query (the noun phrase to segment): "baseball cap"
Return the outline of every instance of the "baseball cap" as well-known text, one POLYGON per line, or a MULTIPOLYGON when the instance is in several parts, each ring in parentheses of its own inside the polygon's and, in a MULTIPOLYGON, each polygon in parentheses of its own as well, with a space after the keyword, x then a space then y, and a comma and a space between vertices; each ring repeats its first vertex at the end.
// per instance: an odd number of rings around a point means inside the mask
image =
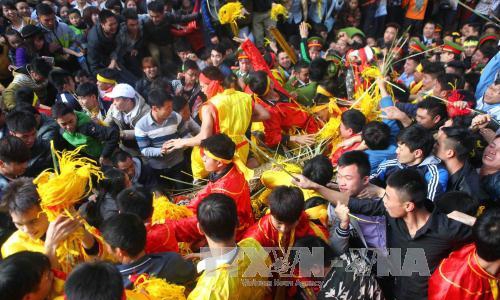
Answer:
POLYGON ((112 98, 129 98, 134 99, 136 94, 136 93, 133 87, 128 84, 122 83, 115 85, 112 91, 106 94, 107 97, 112 98))

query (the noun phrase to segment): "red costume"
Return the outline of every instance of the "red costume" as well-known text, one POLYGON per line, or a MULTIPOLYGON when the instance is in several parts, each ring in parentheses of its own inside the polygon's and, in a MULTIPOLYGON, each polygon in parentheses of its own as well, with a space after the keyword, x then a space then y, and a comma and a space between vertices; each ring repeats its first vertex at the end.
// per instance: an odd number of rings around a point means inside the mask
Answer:
POLYGON ((301 109, 298 104, 285 102, 277 102, 273 106, 259 99, 259 103, 270 113, 270 119, 263 121, 264 127, 264 141, 267 146, 272 147, 276 147, 283 140, 283 134, 293 134, 290 130, 297 129, 301 129, 310 134, 319 132, 320 127, 319 123, 315 120, 314 116, 301 109))
POLYGON ((152 253, 167 252, 179 252, 178 241, 175 234, 176 231, 174 230, 172 225, 168 223, 163 224, 157 224, 153 225, 151 224, 146 224, 146 233, 147 231, 145 251, 148 254, 152 253))
MULTIPOLYGON (((219 193, 224 194, 232 198, 236 202, 239 225, 236 234, 236 239, 237 241, 241 240, 243 234, 254 222, 253 212, 252 212, 250 196, 250 190, 247 182, 242 172, 239 171, 235 165, 232 165, 230 169, 226 174, 214 181, 209 181, 209 182, 204 189, 197 193, 196 197, 192 199, 188 207, 196 214, 197 207, 202 200, 209 195, 215 193, 219 193)), ((186 226, 196 230, 198 232, 196 225, 196 217, 191 217, 174 222, 179 230, 183 230, 182 236, 185 238, 189 230, 185 228, 186 226)))
MULTIPOLYGON (((339 159, 342 155, 343 154, 349 151, 356 150, 356 148, 362 143, 360 142, 356 142, 351 145, 352 146, 346 147, 340 147, 335 150, 330 157, 330 161, 331 161, 333 166, 336 167, 339 159)), ((351 137, 357 136, 361 135, 360 134, 356 134, 351 137)))
POLYGON ((476 251, 476 246, 473 244, 469 244, 458 250, 451 253, 449 257, 444 259, 429 280, 429 285, 428 294, 429 300, 439 299, 440 300, 454 299, 467 300, 480 300, 478 299, 488 300, 498 299, 498 283, 499 279, 485 271, 478 263, 478 259, 476 251))
POLYGON ((268 214, 261 218, 258 222, 248 229, 243 238, 252 238, 256 240, 264 247, 280 247, 284 252, 295 243, 295 239, 307 236, 318 236, 326 242, 328 242, 328 232, 322 225, 318 225, 308 219, 307 213, 303 212, 296 227, 288 234, 282 237, 280 233, 273 225, 271 219, 271 214, 268 214))

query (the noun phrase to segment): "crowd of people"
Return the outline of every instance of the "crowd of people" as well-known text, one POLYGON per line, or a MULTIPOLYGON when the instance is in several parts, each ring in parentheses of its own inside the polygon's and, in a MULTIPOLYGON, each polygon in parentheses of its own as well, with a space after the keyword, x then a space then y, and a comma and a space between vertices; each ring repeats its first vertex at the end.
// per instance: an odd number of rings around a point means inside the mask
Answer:
POLYGON ((237 299, 499 299, 500 248, 500 0, 290 0, 282 2, 271 0, 220 1, 210 0, 38 0, 1 0, 0 33, 0 298, 4 300, 237 299))

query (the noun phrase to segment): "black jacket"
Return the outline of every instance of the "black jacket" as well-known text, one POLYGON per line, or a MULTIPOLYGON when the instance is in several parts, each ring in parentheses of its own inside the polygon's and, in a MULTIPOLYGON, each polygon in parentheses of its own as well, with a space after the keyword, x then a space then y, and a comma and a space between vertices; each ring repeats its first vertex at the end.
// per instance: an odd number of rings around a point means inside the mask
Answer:
POLYGON ((448 182, 447 191, 461 191, 465 192, 471 196, 475 200, 478 205, 483 204, 489 197, 483 189, 482 189, 479 176, 475 169, 467 161, 464 166, 460 170, 453 174, 450 174, 448 182))
POLYGON ((98 23, 90 30, 87 37, 88 49, 87 54, 87 58, 90 70, 94 75, 100 69, 106 68, 110 63, 112 58, 111 55, 117 46, 116 37, 117 33, 112 39, 106 37, 103 32, 100 24, 98 23))
POLYGON ((171 24, 182 23, 191 21, 196 19, 199 15, 199 13, 194 13, 186 15, 174 14, 168 12, 164 14, 164 19, 159 23, 161 24, 155 25, 149 18, 144 24, 143 29, 143 33, 146 43, 153 43, 160 46, 164 46, 170 44, 172 44, 173 40, 170 33, 171 24))

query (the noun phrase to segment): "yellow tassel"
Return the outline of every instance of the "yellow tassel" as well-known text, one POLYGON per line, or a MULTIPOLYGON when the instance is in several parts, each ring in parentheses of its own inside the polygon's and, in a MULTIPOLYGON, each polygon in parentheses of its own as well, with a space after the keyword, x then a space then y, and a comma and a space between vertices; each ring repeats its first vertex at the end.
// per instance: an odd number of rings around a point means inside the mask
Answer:
POLYGON ((281 4, 273 4, 272 6, 270 18, 275 21, 278 21, 278 17, 281 16, 283 16, 286 20, 288 17, 288 10, 281 4))
POLYGON ((316 136, 317 140, 321 141, 330 139, 335 140, 339 137, 340 131, 340 122, 341 124, 340 116, 336 116, 338 117, 333 117, 329 119, 329 120, 318 133, 316 136))
POLYGON ((184 292, 185 291, 185 287, 179 285, 171 284, 162 279, 152 277, 142 274, 135 280, 134 287, 134 292, 141 293, 145 293, 150 296, 156 299, 161 300, 181 300, 186 299, 184 292))
POLYGON ((184 206, 177 205, 169 201, 167 197, 164 196, 158 197, 155 196, 153 200, 153 208, 152 221, 151 219, 152 224, 164 224, 166 220, 177 220, 188 217, 192 216, 193 212, 184 206))
POLYGON ((229 24, 234 35, 237 36, 238 32, 237 20, 244 18, 243 9, 243 5, 239 2, 229 2, 221 7, 219 10, 219 20, 222 25, 229 24))

